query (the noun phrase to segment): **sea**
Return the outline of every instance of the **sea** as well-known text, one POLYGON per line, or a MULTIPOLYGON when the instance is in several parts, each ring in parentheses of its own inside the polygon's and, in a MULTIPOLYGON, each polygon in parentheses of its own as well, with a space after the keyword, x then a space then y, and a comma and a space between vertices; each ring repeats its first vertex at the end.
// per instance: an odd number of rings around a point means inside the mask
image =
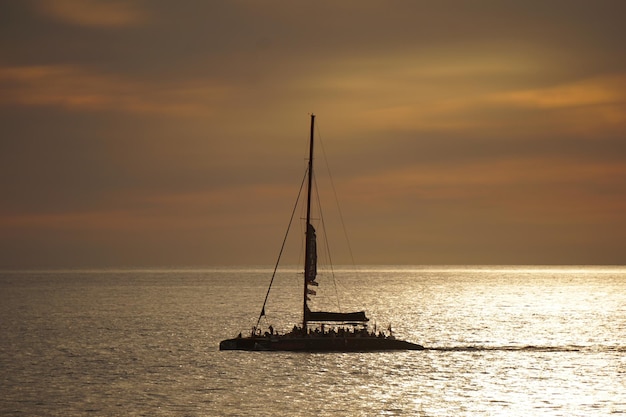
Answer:
MULTIPOLYGON (((0 416, 579 416, 626 415, 626 266, 359 266, 353 269, 339 267, 320 277, 320 291, 310 302, 327 308, 319 299, 324 288, 342 311, 366 310, 370 328, 426 346, 424 351, 344 353, 310 353, 219 351, 219 341, 249 333, 259 318, 273 268, 253 267, 0 271, 0 416)), ((302 274, 296 267, 277 271, 260 326, 288 332, 301 318, 302 274)))

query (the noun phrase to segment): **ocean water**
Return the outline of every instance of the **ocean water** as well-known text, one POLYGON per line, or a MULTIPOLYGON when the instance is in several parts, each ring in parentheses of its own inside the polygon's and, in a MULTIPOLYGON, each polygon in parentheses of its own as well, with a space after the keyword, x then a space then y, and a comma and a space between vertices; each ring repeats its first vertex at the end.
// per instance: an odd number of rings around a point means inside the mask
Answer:
MULTIPOLYGON (((373 326, 386 330, 391 323, 395 336, 427 346, 425 351, 366 353, 303 353, 218 351, 219 341, 250 330, 259 313, 272 270, 264 268, 216 268, 208 269, 20 271, 0 271, 0 415, 5 416, 552 416, 593 416, 626 415, 626 267, 361 267, 355 272, 338 268, 333 276, 320 277, 320 291, 312 302, 323 309, 327 298, 344 310, 365 309, 373 326)), ((302 275, 295 268, 278 273, 262 323, 283 331, 299 321, 302 275)))

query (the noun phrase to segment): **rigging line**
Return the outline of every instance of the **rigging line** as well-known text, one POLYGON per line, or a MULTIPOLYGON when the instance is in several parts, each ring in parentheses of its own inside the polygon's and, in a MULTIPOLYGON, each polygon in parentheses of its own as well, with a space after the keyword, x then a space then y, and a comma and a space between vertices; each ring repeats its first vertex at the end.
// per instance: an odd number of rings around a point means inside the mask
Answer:
POLYGON ((301 184, 291 215, 287 228, 273 272, 267 292, 264 301, 261 311, 254 329, 255 330, 257 329, 262 318, 265 314, 265 308, 270 292, 273 282, 275 278, 282 254, 284 250, 289 233, 293 220, 300 198, 307 176, 308 170, 306 170, 303 178, 301 184))
POLYGON ((322 140, 319 126, 319 122, 317 132, 322 151, 332 190, 334 195, 335 201, 339 215, 340 220, 345 238, 347 243, 349 254, 351 259, 352 265, 356 273, 358 279, 358 268, 357 270, 350 241, 345 224, 343 214, 340 206, 339 201, 328 161, 325 151, 323 140, 322 140))
POLYGON ((337 307, 339 311, 342 311, 341 306, 336 277, 334 271, 333 263, 332 261, 330 247, 328 239, 328 234, 326 230, 325 223, 321 206, 317 181, 314 181, 317 198, 318 209, 324 237, 326 251, 326 255, 328 258, 328 264, 333 281, 335 293, 335 297, 337 302, 337 307))

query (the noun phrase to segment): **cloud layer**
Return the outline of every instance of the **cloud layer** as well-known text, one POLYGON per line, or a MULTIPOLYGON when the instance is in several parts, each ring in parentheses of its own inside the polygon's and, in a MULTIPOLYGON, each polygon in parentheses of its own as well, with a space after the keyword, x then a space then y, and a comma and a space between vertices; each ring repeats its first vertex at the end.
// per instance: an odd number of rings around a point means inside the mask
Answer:
POLYGON ((317 113, 320 134, 351 234, 357 262, 418 264, 449 263, 625 263, 622 248, 626 242, 626 78, 624 3, 619 1, 579 2, 450 1, 381 3, 376 1, 295 3, 272 1, 205 2, 64 0, 52 2, 31 0, 1 4, 0 69, 0 192, 0 267, 272 264, 304 168, 309 112, 317 113))

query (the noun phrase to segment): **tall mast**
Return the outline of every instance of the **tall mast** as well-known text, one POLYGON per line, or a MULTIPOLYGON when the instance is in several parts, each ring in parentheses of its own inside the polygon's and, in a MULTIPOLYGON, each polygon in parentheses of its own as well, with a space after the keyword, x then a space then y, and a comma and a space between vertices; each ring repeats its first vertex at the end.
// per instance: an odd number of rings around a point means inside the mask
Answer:
POLYGON ((307 332, 307 307, 308 285, 308 278, 310 275, 310 270, 311 266, 309 260, 311 256, 311 251, 313 250, 309 234, 313 232, 310 224, 311 218, 311 200, 312 190, 313 168, 314 133, 314 127, 315 115, 311 113, 310 137, 308 171, 307 203, 306 212, 306 225, 305 248, 304 280, 303 287, 303 330, 307 332))

